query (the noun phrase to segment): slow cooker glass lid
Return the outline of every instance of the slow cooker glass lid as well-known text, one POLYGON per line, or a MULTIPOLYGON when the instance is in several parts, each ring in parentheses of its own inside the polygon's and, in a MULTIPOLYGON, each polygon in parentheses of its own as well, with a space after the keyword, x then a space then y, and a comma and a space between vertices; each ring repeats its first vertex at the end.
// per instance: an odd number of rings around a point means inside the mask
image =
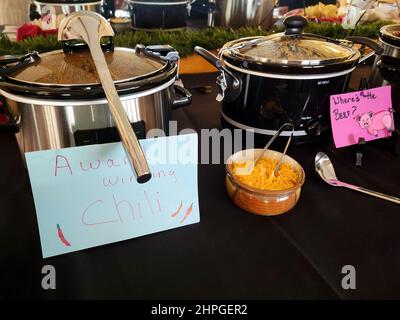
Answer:
POLYGON ((350 60, 356 56, 358 51, 350 47, 309 35, 304 34, 300 35, 286 35, 283 33, 279 33, 270 36, 264 37, 242 39, 237 42, 229 43, 221 50, 225 56, 233 56, 242 60, 246 60, 261 63, 267 63, 286 64, 302 66, 311 65, 322 65, 350 60))
MULTIPOLYGON (((72 53, 65 53, 61 50, 42 54, 39 62, 11 75, 10 78, 20 81, 34 84, 57 85, 79 85, 98 84, 100 83, 93 60, 89 51, 76 52, 72 53)), ((141 77, 150 76, 164 68, 167 62, 136 54, 134 50, 122 48, 115 48, 113 52, 105 52, 106 60, 112 77, 115 82, 121 82, 141 77)))

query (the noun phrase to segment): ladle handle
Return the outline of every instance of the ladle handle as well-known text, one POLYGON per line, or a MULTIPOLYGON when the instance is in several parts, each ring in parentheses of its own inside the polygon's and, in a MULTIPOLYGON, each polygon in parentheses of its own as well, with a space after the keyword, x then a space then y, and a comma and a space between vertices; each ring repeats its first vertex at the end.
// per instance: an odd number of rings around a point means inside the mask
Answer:
POLYGON ((133 167, 136 173, 138 182, 142 183, 146 182, 152 177, 143 151, 139 142, 133 130, 130 122, 124 109, 114 85, 113 81, 100 45, 99 41, 97 41, 89 44, 89 48, 92 54, 93 59, 96 66, 99 77, 108 101, 110 110, 121 138, 123 144, 133 167))
POLYGON ((358 191, 362 193, 382 199, 388 201, 398 204, 400 204, 400 198, 399 198, 381 193, 374 191, 361 187, 360 187, 350 184, 342 182, 338 182, 337 186, 338 185, 352 190, 358 191))
POLYGON ((87 43, 97 71, 99 79, 101 83, 108 101, 110 110, 119 133, 123 145, 137 177, 137 182, 142 183, 147 182, 151 177, 151 173, 141 146, 133 130, 130 122, 121 102, 117 92, 104 55, 101 48, 100 39, 106 36, 110 37, 114 35, 112 28, 103 17, 96 13, 84 11, 79 11, 67 16, 63 19, 60 25, 58 33, 58 39, 62 41, 82 39, 87 43))

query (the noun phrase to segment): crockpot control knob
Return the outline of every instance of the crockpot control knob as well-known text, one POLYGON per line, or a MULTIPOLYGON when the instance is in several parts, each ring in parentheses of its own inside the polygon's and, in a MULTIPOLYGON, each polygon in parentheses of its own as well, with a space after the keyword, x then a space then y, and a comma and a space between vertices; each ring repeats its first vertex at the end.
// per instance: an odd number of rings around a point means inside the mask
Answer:
POLYGON ((321 122, 317 120, 312 120, 305 125, 305 130, 308 135, 313 136, 318 136, 321 134, 322 128, 321 122))
POLYGON ((302 33, 307 24, 307 20, 305 17, 301 16, 290 16, 285 19, 283 23, 285 25, 286 29, 285 34, 288 35, 297 35, 302 33))

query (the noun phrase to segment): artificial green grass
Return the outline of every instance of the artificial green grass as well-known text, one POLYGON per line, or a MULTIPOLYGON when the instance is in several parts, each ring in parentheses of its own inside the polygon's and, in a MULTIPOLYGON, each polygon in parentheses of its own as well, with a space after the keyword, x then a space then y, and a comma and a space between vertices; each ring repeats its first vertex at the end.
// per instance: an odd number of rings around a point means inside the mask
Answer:
MULTIPOLYGON (((132 48, 137 44, 151 45, 158 44, 169 44, 179 51, 181 58, 193 54, 193 48, 198 45, 210 50, 220 48, 228 41, 244 37, 266 35, 282 30, 263 30, 256 28, 224 29, 222 28, 209 28, 196 31, 188 30, 173 32, 166 32, 161 30, 157 30, 153 32, 135 31, 128 31, 116 35, 114 39, 115 46, 128 47, 132 48)), ((62 47, 55 36, 39 36, 34 38, 26 39, 20 42, 11 42, 4 34, 0 34, 0 55, 13 54, 22 54, 33 51, 44 52, 51 51, 62 47)), ((342 28, 340 24, 324 23, 319 24, 310 22, 306 28, 305 32, 312 33, 337 39, 342 39, 349 35, 349 31, 342 28)), ((353 35, 377 38, 380 28, 391 22, 379 22, 359 25, 353 35)))

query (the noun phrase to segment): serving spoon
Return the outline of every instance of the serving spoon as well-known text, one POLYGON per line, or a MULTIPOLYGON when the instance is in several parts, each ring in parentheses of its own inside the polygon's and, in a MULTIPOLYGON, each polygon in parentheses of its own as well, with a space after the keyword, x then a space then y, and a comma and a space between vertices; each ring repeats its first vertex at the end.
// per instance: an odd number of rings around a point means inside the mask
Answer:
POLYGON ((100 45, 100 39, 107 36, 112 37, 114 33, 110 25, 105 18, 95 12, 79 11, 71 14, 64 18, 59 26, 58 37, 58 41, 82 40, 87 43, 95 65, 99 79, 103 88, 108 101, 110 110, 119 133, 126 152, 136 174, 138 183, 144 183, 151 179, 151 173, 143 151, 139 142, 132 128, 131 124, 118 95, 104 55, 100 45))
POLYGON ((343 187, 364 193, 375 197, 395 203, 400 205, 400 198, 383 194, 378 192, 369 190, 365 188, 346 183, 338 180, 334 170, 333 164, 327 155, 323 152, 319 152, 315 158, 315 168, 316 172, 320 175, 323 180, 330 185, 343 187))

